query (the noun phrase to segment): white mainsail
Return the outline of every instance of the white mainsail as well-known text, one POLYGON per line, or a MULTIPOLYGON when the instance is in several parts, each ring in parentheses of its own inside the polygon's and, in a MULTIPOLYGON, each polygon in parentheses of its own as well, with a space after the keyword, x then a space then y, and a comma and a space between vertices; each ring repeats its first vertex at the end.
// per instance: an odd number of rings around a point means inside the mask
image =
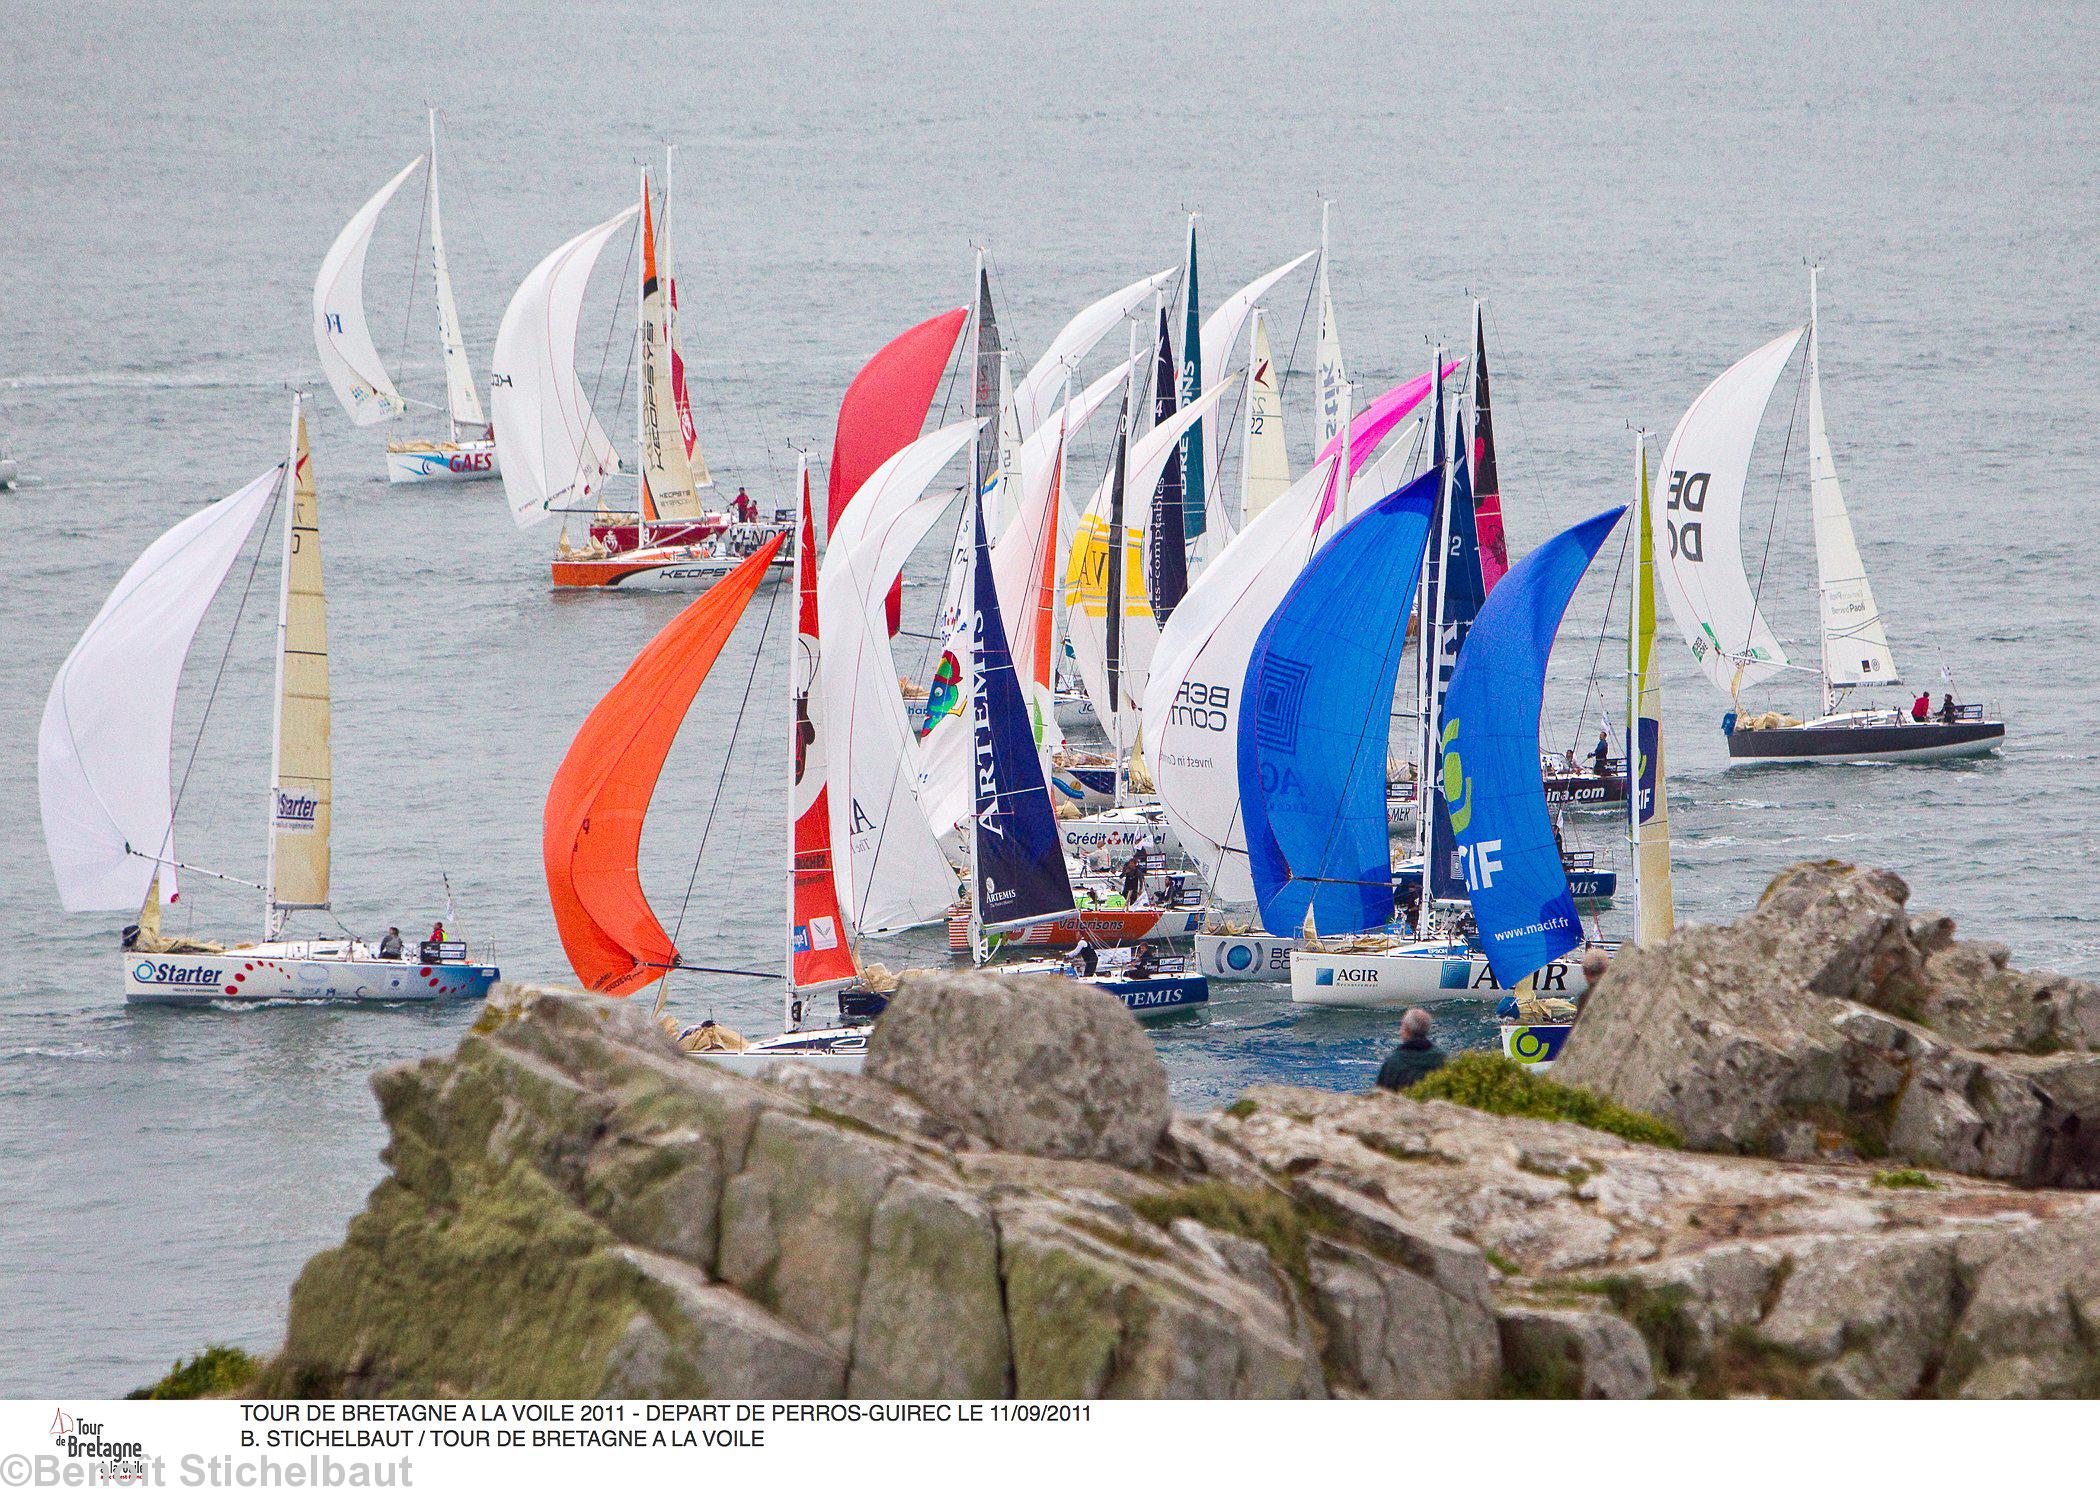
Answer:
POLYGON ((443 232, 439 185, 437 112, 429 111, 430 142, 429 225, 440 344, 447 385, 448 411, 454 440, 486 438, 488 426, 462 336, 443 232))
POLYGON ((1278 370, 1274 367, 1264 312, 1258 307, 1252 317, 1248 371, 1249 384, 1241 470, 1242 482, 1242 510, 1238 526, 1243 527, 1280 497, 1291 485, 1278 370))
POLYGON ((571 239, 540 262, 522 283, 506 310, 493 349, 491 398, 497 453, 511 514, 520 528, 544 520, 557 505, 575 506, 597 492, 600 483, 619 466, 615 449, 593 414, 575 368, 575 339, 586 286, 596 261, 610 237, 638 214, 638 205, 571 239))
MULTIPOLYGON (((1018 492, 1013 517, 992 545, 995 583, 1017 669, 1031 652, 1037 613, 1029 602, 1047 543, 1060 555, 1065 551, 1057 483, 1059 450, 1083 428, 1132 368, 1127 363, 1100 378, 1022 442, 1018 457, 1018 492)), ((973 797, 973 727, 968 705, 972 692, 968 567, 951 555, 950 578, 938 626, 944 642, 928 702, 928 723, 921 735, 922 795, 930 823, 945 835, 967 816, 973 797)), ((974 553, 973 528, 967 520, 958 525, 958 547, 965 560, 974 553)))
POLYGON ((886 620, 887 595, 908 557, 952 499, 952 492, 923 495, 936 474, 975 437, 981 421, 969 420, 935 430, 892 456, 869 477, 840 518, 820 563, 818 582, 819 628, 825 650, 821 678, 829 740, 827 800, 833 840, 833 872, 843 910, 860 935, 882 936, 936 920, 956 897, 956 883, 919 798, 920 761, 899 686, 886 620))
POLYGON ((302 409, 295 407, 291 457, 295 471, 282 560, 276 677, 276 720, 264 939, 276 936, 284 909, 325 908, 329 902, 332 784, 331 707, 326 616, 316 488, 302 409))
POLYGON ((1172 281, 1179 269, 1167 269, 1133 283, 1083 309, 1054 337, 1044 354, 1015 387, 1013 395, 1014 423, 1022 439, 1035 432, 1053 411, 1058 394, 1083 358, 1114 326, 1150 299, 1154 291, 1172 281))
POLYGON ((1182 434, 1212 410, 1237 379, 1226 378, 1132 443, 1125 469, 1123 562, 1119 710, 1109 708, 1108 585, 1114 472, 1111 468, 1080 517, 1069 550, 1064 583, 1070 647, 1088 697, 1108 737, 1128 748, 1139 737, 1140 707, 1159 630, 1144 583, 1144 556, 1153 496, 1182 434))
POLYGON ((404 182, 425 162, 420 155, 370 198, 337 236, 324 258, 314 286, 314 334, 318 358, 334 393, 355 425, 366 426, 400 416, 408 407, 386 370, 373 343, 363 303, 363 279, 366 256, 380 214, 404 182))
POLYGON ((1704 390, 1679 422, 1665 450, 1663 462, 1666 542, 1662 565, 1663 588, 1678 626, 1711 682, 1729 695, 1776 674, 1786 666, 1785 654, 1762 615, 1741 552, 1741 510, 1755 436, 1776 383, 1806 328, 1797 327, 1743 358, 1704 390))
POLYGON ((1329 275, 1328 203, 1322 203, 1321 261, 1318 273, 1319 320, 1314 385, 1315 409, 1315 450, 1323 450, 1341 432, 1345 422, 1342 410, 1343 391, 1347 378, 1332 298, 1329 275))
POLYGON ((1238 729, 1247 662, 1263 627, 1319 544, 1318 514, 1331 489, 1340 455, 1321 461, 1244 527, 1200 573, 1160 634, 1141 708, 1147 759, 1169 825, 1219 900, 1233 904, 1250 904, 1255 896, 1247 857, 1238 783, 1238 729))
POLYGON ((1811 289, 1812 312, 1808 339, 1809 381, 1810 490, 1819 584, 1823 674, 1827 688, 1898 683, 1901 679, 1867 577, 1835 469, 1823 408, 1814 278, 1811 289))
MULTIPOLYGON (((1204 320, 1200 338, 1202 354, 1202 388, 1217 388, 1236 350, 1241 332, 1255 305, 1276 283, 1315 256, 1319 250, 1310 250, 1262 275, 1226 299, 1204 320)), ((1202 557, 1213 555, 1236 528, 1235 515, 1221 492, 1218 420, 1206 419, 1203 426, 1206 518, 1204 534, 1198 540, 1197 554, 1202 557)))
MULTIPOLYGON (((68 911, 138 910, 158 869, 174 861, 170 757, 175 701, 184 659, 199 624, 245 541, 286 477, 280 464, 228 497, 192 514, 151 544, 130 567, 56 673, 43 713, 38 740, 39 794, 45 838, 62 905, 68 911)), ((171 867, 161 875, 161 891, 172 899, 177 887, 171 867)))

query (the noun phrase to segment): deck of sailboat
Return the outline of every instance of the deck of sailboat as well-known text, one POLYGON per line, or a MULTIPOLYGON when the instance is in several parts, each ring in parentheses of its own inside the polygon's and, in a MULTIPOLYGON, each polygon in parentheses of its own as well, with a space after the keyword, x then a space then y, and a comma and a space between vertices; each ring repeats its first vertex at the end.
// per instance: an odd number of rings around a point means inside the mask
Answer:
POLYGON ((1738 727, 1727 738, 1731 765, 1798 763, 1866 763, 1925 762, 1973 757, 1994 751, 2003 741, 2006 726, 1998 720, 1910 721, 1898 715, 1853 713, 1827 716, 1802 723, 1759 729, 1738 727))

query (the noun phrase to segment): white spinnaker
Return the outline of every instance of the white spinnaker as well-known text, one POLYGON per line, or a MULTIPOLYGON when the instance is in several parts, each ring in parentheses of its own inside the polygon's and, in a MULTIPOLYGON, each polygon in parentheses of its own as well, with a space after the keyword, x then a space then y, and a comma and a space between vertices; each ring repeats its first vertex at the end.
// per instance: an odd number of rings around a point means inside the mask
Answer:
POLYGON ((819 629, 825 647, 821 675, 826 725, 834 876, 843 910, 861 936, 883 936, 937 920, 956 897, 957 885, 920 801, 918 749, 900 691, 886 620, 887 594, 910 555, 952 499, 952 493, 923 494, 943 466, 969 445, 982 421, 972 419, 935 430, 891 457, 870 476, 840 519, 820 563, 818 586, 819 629))
MULTIPOLYGON (((280 464, 228 497, 195 512, 160 537, 131 565, 56 673, 43 713, 38 744, 39 792, 45 839, 62 905, 68 911, 135 911, 144 901, 160 859, 174 860, 170 749, 176 696, 183 663, 197 627, 258 519, 281 487, 285 468, 280 464)), ((168 868, 160 881, 163 895, 174 897, 175 872, 168 868)))
POLYGON ((441 354, 447 382, 448 412, 454 438, 482 438, 487 423, 463 340, 443 233, 437 161, 436 115, 431 117, 431 172, 429 184, 429 226, 441 354))
MULTIPOLYGON (((1317 255, 1318 250, 1310 250, 1257 278, 1221 303, 1204 321, 1201 334, 1202 356, 1202 385, 1206 390, 1218 386, 1236 351, 1241 331, 1255 305, 1278 281, 1317 255)), ((1231 510, 1232 504, 1223 498, 1219 456, 1219 419, 1206 419, 1203 426, 1206 484, 1206 532, 1199 541, 1198 555, 1206 556, 1218 550, 1224 538, 1236 529, 1237 514, 1231 510)))
POLYGON ((493 352, 491 401, 497 456, 510 509, 517 525, 525 528, 545 519, 557 505, 578 506, 618 465, 617 453, 592 411, 575 367, 575 342, 586 286, 596 261, 610 237, 638 214, 638 205, 564 243, 535 267, 513 296, 500 325, 493 352))
POLYGON ((1741 510, 1755 435, 1778 379, 1806 328, 1797 327, 1743 358, 1708 386, 1691 405, 1672 433, 1661 467, 1666 535, 1659 564, 1663 587, 1676 623, 1711 682, 1728 695, 1780 672, 1787 662, 1783 651, 1759 610, 1741 551, 1741 510))
MULTIPOLYGON (((1059 492, 1053 487, 1061 433, 1067 445, 1132 369, 1127 363, 1102 377, 1023 442, 1016 458, 1018 491, 1013 516, 992 546, 995 583, 1013 657, 1025 687, 1036 621, 1035 607, 1029 602, 1039 577, 1043 542, 1059 542, 1059 492)), ((940 714, 921 738, 922 794, 929 822, 944 835, 965 820, 973 801, 973 728, 968 706, 974 692, 968 629, 968 560, 974 555, 969 521, 959 523, 961 562, 951 553, 949 584, 940 619, 943 642, 941 666, 955 674, 954 706, 940 714)))
POLYGON ((1213 409, 1237 379, 1236 375, 1220 382, 1132 443, 1125 470, 1124 535, 1119 710, 1108 707, 1107 626, 1107 585, 1114 471, 1111 467, 1081 516, 1070 547, 1065 580, 1069 643, 1085 690, 1104 731, 1127 750, 1139 740, 1142 700, 1159 630, 1144 584, 1144 556, 1153 496, 1182 434, 1213 409))
POLYGON ((367 252, 380 214, 404 182, 425 162, 420 155, 363 204, 337 237, 323 259, 314 287, 314 334, 318 358, 335 395, 355 425, 368 426, 404 414, 407 404, 387 372, 372 341, 363 303, 363 277, 367 252))
POLYGON ((1809 381, 1810 487, 1818 570, 1823 672, 1830 686, 1893 684, 1901 680, 1866 573, 1835 469, 1827 432, 1821 391, 1819 341, 1812 324, 1809 341, 1809 381))
POLYGON ((1035 432, 1053 411, 1059 392, 1085 356, 1114 326, 1149 301, 1154 291, 1172 281, 1179 269, 1169 269, 1142 279, 1090 305, 1076 316, 1054 337, 1046 352, 1014 388, 1013 404, 1016 424, 1023 439, 1035 432))
POLYGON ((1238 525, 1242 527, 1287 491, 1291 485, 1280 388, 1280 370, 1274 367, 1264 312, 1257 308, 1251 321, 1248 369, 1249 378, 1241 469, 1242 509, 1238 525))
POLYGON ((1241 699, 1248 660, 1265 624, 1318 546, 1317 514, 1330 489, 1339 455, 1320 462, 1236 535, 1200 573, 1160 634, 1142 707, 1147 759, 1169 825, 1219 899, 1235 905, 1254 902, 1238 785, 1237 746, 1241 699))

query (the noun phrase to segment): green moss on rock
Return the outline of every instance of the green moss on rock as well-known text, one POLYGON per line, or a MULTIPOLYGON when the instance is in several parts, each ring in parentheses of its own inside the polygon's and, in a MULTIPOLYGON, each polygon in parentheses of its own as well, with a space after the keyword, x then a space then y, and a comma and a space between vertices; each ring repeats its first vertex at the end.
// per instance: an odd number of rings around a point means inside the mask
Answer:
POLYGON ((254 1380, 260 1363, 245 1351, 233 1346, 212 1345, 188 1360, 178 1361, 168 1373, 154 1384, 128 1393, 126 1399, 141 1400, 185 1400, 234 1396, 242 1392, 254 1380))
POLYGON ((1444 1100, 1498 1115, 1577 1123, 1633 1141, 1673 1149, 1683 1148, 1683 1134, 1671 1123, 1646 1113, 1634 1111, 1585 1088, 1539 1078, 1521 1066, 1495 1053, 1470 1052, 1461 1054, 1404 1092, 1416 1101, 1444 1100))

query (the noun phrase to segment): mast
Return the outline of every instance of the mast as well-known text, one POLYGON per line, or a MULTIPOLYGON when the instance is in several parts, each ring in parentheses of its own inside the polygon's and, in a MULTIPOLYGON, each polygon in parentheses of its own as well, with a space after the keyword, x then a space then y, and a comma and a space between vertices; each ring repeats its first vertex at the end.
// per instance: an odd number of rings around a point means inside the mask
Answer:
POLYGON ((1629 589, 1626 715, 1627 719, 1627 837, 1633 885, 1637 945, 1642 917, 1643 886, 1641 873, 1642 767, 1641 711, 1644 679, 1641 629, 1644 585, 1652 582, 1652 556, 1648 546, 1649 522, 1647 491, 1646 430, 1635 430, 1636 465, 1636 499, 1630 536, 1634 553, 1634 571, 1629 589))
POLYGON ((807 487, 808 452, 798 449, 795 492, 796 512, 795 545, 791 575, 798 613, 797 624, 788 627, 789 647, 785 672, 784 761, 788 786, 784 814, 784 893, 785 905, 782 1026, 785 1032, 797 1028, 797 990, 795 978, 795 932, 798 865, 795 763, 798 735, 797 700, 797 671, 801 646, 799 612, 803 587, 805 557, 809 541, 807 487))
POLYGON ((434 284, 442 359, 446 375, 448 415, 453 442, 458 443, 464 430, 471 431, 474 438, 489 438, 489 428, 464 345, 443 233, 440 199, 437 111, 433 107, 428 114, 430 144, 429 219, 434 284))
MULTIPOLYGON (((636 408, 637 550, 650 547, 647 417, 648 401, 652 395, 647 340, 646 288, 648 255, 646 251, 636 253, 637 290, 636 313, 636 408)), ((640 231, 645 237, 649 232, 648 189, 645 167, 640 173, 640 231)))
MULTIPOLYGON (((1818 678, 1822 715, 1828 717, 1834 710, 1835 695, 1830 681, 1828 658, 1830 641, 1828 605, 1819 573, 1818 618, 1818 678)), ((1820 365, 1818 331, 1818 292, 1819 266, 1809 264, 1811 313, 1808 336, 1808 358, 1812 395, 1820 406, 1820 365)), ((1814 454, 1811 450, 1811 486, 1814 484, 1814 454)))
POLYGON ((283 536, 280 569, 280 587, 273 683, 271 764, 266 801, 266 835, 265 902, 262 941, 273 941, 280 924, 276 898, 277 787, 283 740, 283 706, 293 538, 296 472, 301 432, 302 393, 293 393, 291 427, 280 495, 283 506, 283 536))
POLYGON ((1420 732, 1417 801, 1417 850, 1420 862, 1420 896, 1416 930, 1418 938, 1426 935, 1433 899, 1433 874, 1430 859, 1437 788, 1434 776, 1438 763, 1439 698, 1436 678, 1447 584, 1443 580, 1443 569, 1449 554, 1453 468, 1447 453, 1441 375, 1443 351, 1440 343, 1434 349, 1431 376, 1433 395, 1434 465, 1441 468, 1433 546, 1423 562, 1422 601, 1417 640, 1420 732))
MULTIPOLYGON (((1125 528, 1125 486, 1134 400, 1131 383, 1126 380, 1124 403, 1117 430, 1110 498, 1107 569, 1104 579, 1106 603, 1105 661, 1114 770, 1114 805, 1121 806, 1124 799, 1125 771, 1121 718, 1122 640, 1125 528)), ((1134 320, 1130 327, 1128 360, 1134 364, 1137 353, 1137 334, 1134 320)))

